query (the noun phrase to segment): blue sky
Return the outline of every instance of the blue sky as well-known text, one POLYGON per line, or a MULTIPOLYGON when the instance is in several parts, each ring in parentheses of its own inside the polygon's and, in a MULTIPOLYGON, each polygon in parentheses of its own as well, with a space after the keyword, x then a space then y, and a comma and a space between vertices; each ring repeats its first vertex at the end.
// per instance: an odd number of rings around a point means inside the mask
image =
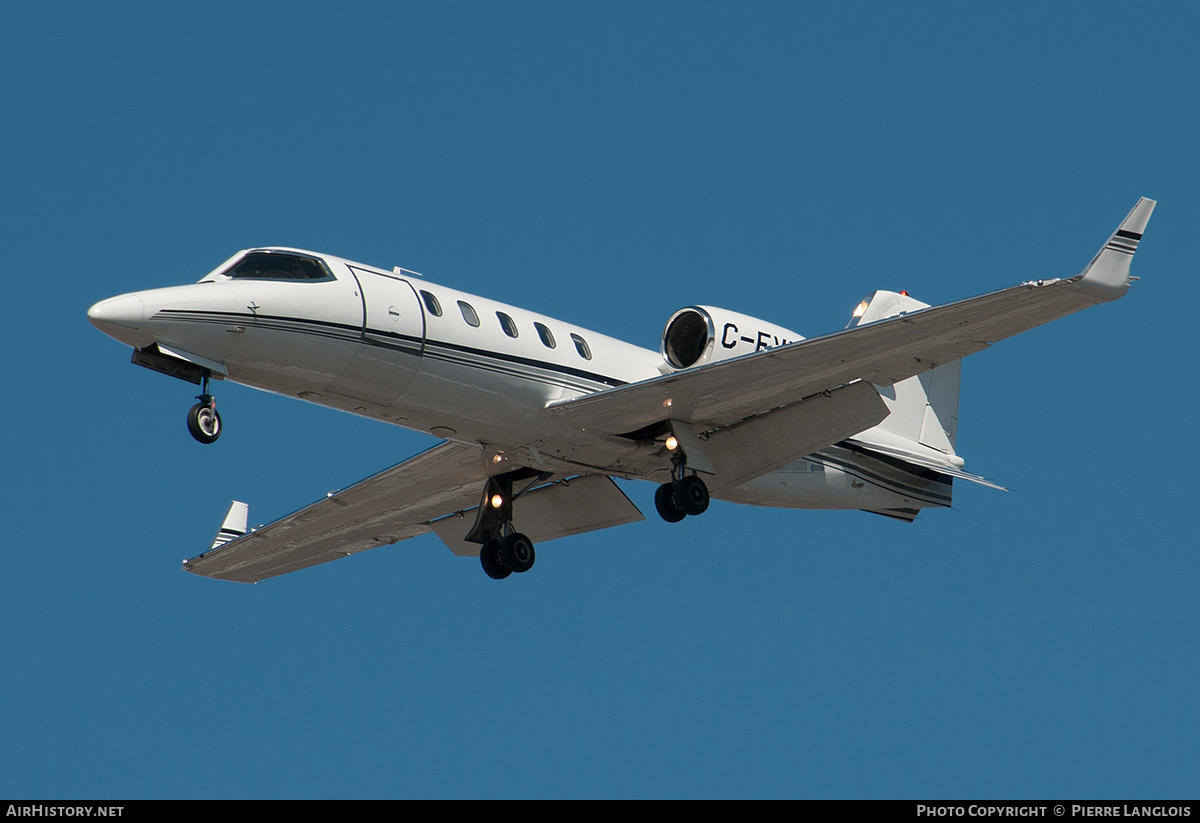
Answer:
POLYGON ((1190 4, 844 4, 582 3, 108 4, 12 2, 3 11, 0 227, 8 262, 3 460, 7 531, 0 565, 0 797, 1195 797, 1200 789, 1197 484, 1193 245, 1198 218, 1198 13, 1190 4), (114 293, 194 281, 241 247, 286 244, 423 272, 434 282, 501 299, 653 348, 672 311, 697 302, 749 313, 809 335, 841 329, 857 301, 875 288, 904 289, 932 304, 1082 268, 1140 195, 1160 201, 1133 268, 1141 280, 1128 297, 1007 341, 966 361, 958 443, 969 469, 1015 489, 1007 494, 959 483, 953 511, 929 511, 911 526, 862 513, 765 510, 722 503, 673 527, 654 517, 651 484, 625 485, 647 522, 542 545, 535 572, 497 584, 429 536, 251 587, 186 575, 178 563, 207 547, 230 499, 248 500, 263 523, 429 447, 431 438, 237 386, 219 386, 226 433, 213 448, 193 443, 183 424, 194 387, 128 364, 128 352, 86 323, 87 306, 114 293))

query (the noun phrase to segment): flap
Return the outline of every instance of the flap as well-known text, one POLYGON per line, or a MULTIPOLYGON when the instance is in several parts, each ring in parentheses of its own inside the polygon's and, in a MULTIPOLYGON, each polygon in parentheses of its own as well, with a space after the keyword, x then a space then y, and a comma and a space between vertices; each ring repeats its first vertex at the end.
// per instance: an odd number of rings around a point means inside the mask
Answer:
MULTIPOLYGON (((575 534, 622 525, 643 520, 643 515, 611 478, 600 475, 585 475, 539 487, 517 497, 513 502, 513 527, 537 543, 575 534)), ((457 555, 478 556, 481 545, 463 540, 474 523, 476 506, 461 515, 457 514, 430 523, 432 528, 447 546, 457 555)))

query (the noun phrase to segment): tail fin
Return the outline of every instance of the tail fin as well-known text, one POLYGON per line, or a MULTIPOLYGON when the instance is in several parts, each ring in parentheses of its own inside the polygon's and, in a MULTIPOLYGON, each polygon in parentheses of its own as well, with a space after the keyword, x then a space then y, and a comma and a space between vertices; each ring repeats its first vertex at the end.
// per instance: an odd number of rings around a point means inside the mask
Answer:
MULTIPOLYGON (((961 369, 961 360, 956 360, 887 387, 876 387, 890 410, 889 416, 875 429, 881 429, 952 458, 955 454, 961 369)), ((856 309, 848 328, 927 308, 928 304, 916 300, 902 292, 876 291, 863 300, 856 309)), ((940 461, 959 467, 963 464, 961 459, 940 461)))

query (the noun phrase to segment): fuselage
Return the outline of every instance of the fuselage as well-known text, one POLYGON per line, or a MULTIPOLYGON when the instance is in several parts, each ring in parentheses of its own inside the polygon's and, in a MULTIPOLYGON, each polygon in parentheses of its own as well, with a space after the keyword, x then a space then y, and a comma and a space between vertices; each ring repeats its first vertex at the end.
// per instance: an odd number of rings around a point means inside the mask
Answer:
POLYGON ((229 380, 450 438, 513 449, 534 440, 547 421, 538 411, 548 403, 655 376, 660 360, 654 352, 515 307, 424 282, 405 272, 391 272, 330 256, 290 249, 243 251, 196 284, 141 291, 97 303, 89 313, 94 323, 111 336, 137 348, 158 344, 223 363, 229 380), (282 276, 290 257, 321 262, 325 276, 295 279, 282 276), (280 263, 281 269, 237 275, 238 262, 254 255, 280 263))
MULTIPOLYGON (((657 448, 646 449, 636 437, 562 430, 563 423, 545 411, 547 404, 655 377, 670 370, 659 353, 526 310, 431 283, 402 269, 388 271, 336 257, 294 249, 268 248, 240 252, 195 284, 135 292, 96 303, 88 313, 92 323, 110 336, 139 350, 153 347, 201 367, 213 376, 503 453, 524 464, 558 473, 596 472, 658 481, 669 476, 670 466, 657 448)), ((949 482, 933 474, 865 463, 862 454, 826 452, 771 473, 721 495, 735 501, 774 506, 916 511, 922 506, 949 504, 949 482)))

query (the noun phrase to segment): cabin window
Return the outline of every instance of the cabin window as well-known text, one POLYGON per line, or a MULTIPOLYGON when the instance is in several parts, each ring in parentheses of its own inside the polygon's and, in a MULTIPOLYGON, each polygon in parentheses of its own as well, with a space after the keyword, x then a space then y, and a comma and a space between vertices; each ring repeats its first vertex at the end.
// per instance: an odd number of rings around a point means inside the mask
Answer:
POLYGON ((469 304, 460 300, 458 306, 465 322, 472 327, 480 327, 480 322, 479 318, 473 307, 469 304))
POLYGON ((333 276, 323 262, 317 258, 292 253, 261 251, 249 253, 223 274, 235 279, 280 280, 285 281, 313 281, 332 280, 333 276))
POLYGON ((424 303, 430 314, 437 317, 441 317, 443 312, 437 297, 430 292, 422 290, 420 293, 424 303))
POLYGON ((508 336, 514 338, 518 337, 518 330, 515 321, 508 315, 502 312, 496 312, 497 317, 504 332, 508 336))
POLYGON ((547 348, 553 349, 557 346, 550 328, 539 322, 534 322, 535 328, 542 342, 547 348))
POLYGON ((586 360, 591 360, 592 356, 587 342, 579 335, 573 333, 570 335, 579 355, 586 360))

